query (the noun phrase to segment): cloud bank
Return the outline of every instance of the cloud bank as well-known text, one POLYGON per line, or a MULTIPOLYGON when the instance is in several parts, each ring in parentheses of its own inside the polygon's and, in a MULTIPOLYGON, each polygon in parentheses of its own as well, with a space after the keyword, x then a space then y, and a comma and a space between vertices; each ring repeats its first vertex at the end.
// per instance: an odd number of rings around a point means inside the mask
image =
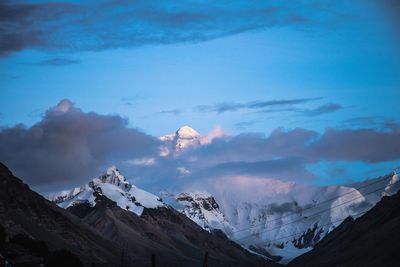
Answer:
MULTIPOLYGON (((166 188, 178 190, 196 185, 202 187, 212 186, 218 191, 219 181, 253 180, 259 182, 263 179, 310 183, 317 177, 308 167, 319 162, 338 162, 374 164, 394 161, 400 159, 400 128, 382 130, 372 129, 344 129, 328 128, 322 132, 298 128, 288 130, 278 128, 268 135, 257 133, 244 133, 232 136, 226 134, 218 127, 208 134, 203 136, 199 144, 175 153, 161 154, 164 143, 157 138, 146 134, 137 129, 127 127, 127 121, 116 115, 101 115, 94 112, 85 112, 78 108, 69 100, 63 100, 57 105, 47 111, 42 119, 30 128, 21 125, 0 129, 0 160, 6 164, 19 176, 24 178, 29 184, 39 188, 62 189, 67 184, 79 185, 98 175, 102 170, 113 163, 121 168, 128 178, 155 192, 166 188)), ((227 182, 227 187, 234 183, 227 182)))
POLYGON ((309 2, 305 1, 291 2, 270 0, 257 2, 239 1, 231 2, 199 1, 168 1, 156 2, 139 0, 134 2, 126 1, 99 1, 38 3, 29 1, 3 1, 0 5, 0 56, 4 56, 26 49, 38 49, 48 51, 74 51, 99 50, 126 47, 134 47, 151 44, 167 44, 185 42, 200 42, 244 32, 279 26, 289 26, 296 27, 308 25, 315 25, 320 26, 339 19, 343 20, 343 16, 338 16, 331 4, 320 1, 309 2))
POLYGON ((89 179, 98 175, 100 171, 108 165, 132 157, 139 157, 150 156, 157 153, 158 140, 136 129, 127 128, 127 121, 119 116, 105 116, 92 112, 86 113, 75 107, 70 100, 62 100, 58 105, 48 110, 41 121, 29 128, 19 124, 14 127, 2 129, 0 133, 0 160, 5 163, 29 184, 37 186, 44 186, 54 184, 72 183, 89 179))

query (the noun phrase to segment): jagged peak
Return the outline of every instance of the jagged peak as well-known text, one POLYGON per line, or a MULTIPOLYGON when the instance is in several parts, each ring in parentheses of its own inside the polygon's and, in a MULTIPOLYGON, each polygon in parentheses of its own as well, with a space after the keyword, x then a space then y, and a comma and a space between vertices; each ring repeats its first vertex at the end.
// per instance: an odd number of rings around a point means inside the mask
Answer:
POLYGON ((138 215, 142 214, 144 208, 156 208, 166 206, 159 197, 139 188, 134 185, 129 183, 125 177, 121 173, 115 165, 113 165, 103 172, 99 177, 95 178, 87 184, 79 188, 75 188, 71 190, 65 190, 50 197, 50 200, 55 201, 61 208, 67 208, 76 204, 77 203, 82 203, 87 202, 92 206, 96 206, 96 194, 102 195, 117 203, 120 208, 134 212, 138 215))
POLYGON ((183 192, 179 194, 178 194, 177 198, 186 197, 188 196, 193 198, 194 199, 203 199, 214 198, 211 194, 207 192, 194 191, 191 191, 187 192, 183 192))
POLYGON ((206 192, 187 192, 185 193, 181 193, 177 195, 176 200, 182 202, 186 202, 184 201, 191 203, 190 205, 199 206, 206 210, 210 211, 213 210, 219 210, 219 206, 216 201, 215 199, 210 193, 206 192))
POLYGON ((115 165, 113 165, 110 167, 98 177, 92 180, 92 186, 101 183, 106 183, 115 185, 125 190, 129 190, 132 186, 127 180, 125 177, 119 170, 115 165))

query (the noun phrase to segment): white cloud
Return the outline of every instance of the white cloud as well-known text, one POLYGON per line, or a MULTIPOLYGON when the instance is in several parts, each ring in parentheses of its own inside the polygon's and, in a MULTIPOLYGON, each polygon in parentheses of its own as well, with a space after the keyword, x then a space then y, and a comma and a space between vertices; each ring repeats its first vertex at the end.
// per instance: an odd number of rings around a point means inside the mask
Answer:
POLYGON ((141 158, 131 159, 125 162, 130 165, 143 166, 151 166, 155 164, 156 162, 155 158, 152 158, 145 157, 141 158))
POLYGON ((180 175, 179 177, 182 177, 190 175, 191 173, 189 170, 184 167, 177 167, 177 170, 180 175))
POLYGON ((223 130, 219 125, 218 125, 214 127, 214 129, 205 136, 202 136, 200 139, 200 143, 201 145, 205 145, 209 144, 216 138, 220 138, 226 136, 226 135, 223 130))

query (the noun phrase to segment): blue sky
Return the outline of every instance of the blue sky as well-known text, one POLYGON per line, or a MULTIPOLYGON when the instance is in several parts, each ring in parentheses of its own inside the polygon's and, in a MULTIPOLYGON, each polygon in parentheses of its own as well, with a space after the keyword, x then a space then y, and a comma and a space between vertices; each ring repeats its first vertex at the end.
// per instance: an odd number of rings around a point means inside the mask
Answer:
MULTIPOLYGON (((281 1, 268 1, 256 4, 246 1, 239 1, 233 5, 222 2, 192 1, 168 1, 150 4, 143 1, 132 4, 101 1, 85 3, 78 1, 52 5, 38 1, 5 2, 0 7, 5 15, 0 24, 3 33, 0 55, 0 125, 6 129, 20 123, 31 126, 40 121, 48 110, 63 99, 68 99, 84 112, 92 111, 104 115, 115 114, 128 120, 128 127, 156 136, 171 132, 183 125, 188 125, 205 134, 218 124, 229 136, 253 131, 269 136, 276 128, 283 127, 288 131, 299 127, 323 134, 326 128, 345 129, 373 129, 377 131, 392 131, 398 123, 400 111, 400 45, 398 22, 388 11, 395 10, 395 1, 381 1, 299 1, 295 4, 281 1), (294 100, 295 104, 276 102, 294 100), (46 14, 53 10, 53 16, 46 14)), ((357 163, 342 162, 314 163, 307 166, 321 177, 327 177, 327 170, 344 165, 348 172, 330 180, 320 178, 315 180, 319 183, 345 182, 375 169, 379 170, 398 165, 395 159, 372 164, 360 159, 357 163)))

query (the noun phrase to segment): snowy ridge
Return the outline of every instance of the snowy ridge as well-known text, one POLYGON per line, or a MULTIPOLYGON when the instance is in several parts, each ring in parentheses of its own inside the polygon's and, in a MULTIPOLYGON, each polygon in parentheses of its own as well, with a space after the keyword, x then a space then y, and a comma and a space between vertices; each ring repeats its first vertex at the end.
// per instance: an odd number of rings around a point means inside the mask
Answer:
POLYGON ((103 195, 112 200, 115 201, 120 208, 131 211, 140 216, 142 213, 144 208, 154 208, 166 206, 159 197, 141 189, 129 183, 126 178, 122 175, 116 167, 112 166, 105 171, 102 175, 94 179, 84 186, 70 190, 61 191, 60 193, 51 195, 48 199, 54 202, 60 207, 65 209, 71 206, 85 202, 89 203, 92 207, 96 205, 95 199, 97 194, 103 195))
POLYGON ((399 183, 399 177, 396 171, 394 171, 393 175, 389 182, 385 188, 384 192, 382 192, 382 196, 390 196, 396 193, 399 188, 398 181, 399 183))
MULTIPOLYGON (((221 195, 217 198, 206 192, 196 192, 182 193, 174 196, 176 203, 175 207, 204 229, 210 232, 214 229, 220 229, 230 238, 244 247, 258 253, 266 251, 265 257, 276 256, 282 256, 281 263, 286 263, 292 259, 310 250, 321 239, 349 216, 358 217, 365 211, 372 207, 380 199, 364 196, 362 192, 352 187, 342 186, 307 187, 290 183, 280 185, 275 183, 270 184, 280 187, 265 193, 265 198, 254 201, 238 201, 237 196, 227 195, 221 195)), ((386 189, 381 191, 387 192, 399 177, 395 174, 388 180, 386 189)), ((365 191, 366 193, 376 190, 375 186, 365 191)), ((376 186, 385 186, 380 183, 376 186)))
POLYGON ((232 227, 226 219, 224 215, 220 210, 219 206, 213 196, 207 193, 203 192, 190 192, 188 193, 181 193, 176 197, 176 201, 180 203, 183 207, 182 211, 185 215, 191 219, 199 225, 204 229, 210 231, 214 229, 219 229, 227 233, 232 233, 236 228, 232 227))

